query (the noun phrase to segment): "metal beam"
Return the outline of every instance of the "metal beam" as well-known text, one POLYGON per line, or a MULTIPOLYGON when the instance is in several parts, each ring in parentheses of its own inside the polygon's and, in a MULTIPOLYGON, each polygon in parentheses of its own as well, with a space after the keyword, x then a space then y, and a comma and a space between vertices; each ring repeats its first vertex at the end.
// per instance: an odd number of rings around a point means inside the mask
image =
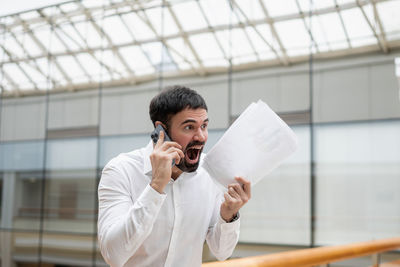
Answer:
MULTIPOLYGON (((319 53, 319 47, 317 42, 315 40, 311 29, 307 24, 304 16, 303 14, 302 19, 303 23, 305 28, 309 35, 312 43, 315 47, 316 51, 316 53, 319 53)), ((299 3, 299 0, 295 0, 296 4, 299 11, 299 13, 304 14, 304 13, 301 9, 301 7, 299 3)), ((311 15, 309 19, 311 22, 311 15)))
MULTIPOLYGON (((220 25, 213 28, 208 21, 203 9, 202 10, 200 1, 196 1, 207 23, 206 28, 185 32, 174 12, 171 6, 177 2, 167 3, 167 8, 178 26, 179 33, 166 36, 159 36, 155 30, 150 19, 144 11, 149 6, 160 6, 159 1, 148 1, 146 2, 136 1, 136 7, 131 1, 116 3, 106 6, 102 5, 97 7, 87 8, 83 6, 80 9, 77 2, 77 10, 70 12, 62 12, 51 16, 44 14, 35 18, 23 20, 20 18, 10 25, 4 25, 10 28, 11 34, 16 24, 22 26, 32 39, 39 47, 42 51, 42 54, 34 57, 29 54, 29 49, 22 48, 26 54, 20 57, 10 57, 7 61, 3 61, 3 64, 12 63, 16 63, 19 68, 25 69, 25 66, 20 66, 20 62, 26 62, 30 67, 34 68, 43 75, 48 78, 39 67, 36 60, 43 58, 49 57, 49 60, 53 59, 57 67, 57 57, 66 55, 71 56, 79 63, 78 53, 87 53, 97 61, 100 65, 105 67, 112 74, 117 73, 120 77, 115 81, 115 84, 129 82, 121 73, 106 64, 99 58, 95 56, 95 51, 110 50, 117 56, 116 52, 120 53, 120 48, 138 45, 142 50, 142 45, 152 42, 161 42, 171 54, 173 52, 191 65, 192 69, 191 73, 199 72, 201 74, 216 70, 216 68, 205 68, 204 65, 202 70, 197 69, 189 59, 181 55, 181 51, 177 51, 173 47, 168 45, 167 41, 176 38, 181 38, 190 49, 189 43, 194 51, 196 52, 189 38, 192 35, 204 33, 209 33, 213 35, 226 60, 226 54, 216 35, 217 31, 250 27, 257 30, 256 25, 265 25, 266 21, 273 29, 276 22, 299 18, 303 19, 304 23, 306 17, 325 14, 334 12, 338 12, 344 30, 350 46, 350 39, 347 33, 340 11, 356 7, 360 8, 364 16, 378 41, 381 50, 387 53, 391 46, 396 47, 397 45, 396 41, 388 42, 376 7, 376 3, 384 2, 389 0, 357 0, 343 5, 339 8, 334 6, 317 10, 308 14, 291 14, 272 18, 253 20, 249 20, 237 4, 233 2, 239 8, 234 10, 237 17, 241 12, 246 19, 244 21, 230 25, 220 25), (60 34, 63 34, 76 43, 79 43, 75 39, 63 30, 61 26, 66 20, 82 14, 89 14, 92 19, 91 22, 96 31, 102 36, 106 38, 109 43, 105 46, 97 46, 93 48, 89 47, 84 37, 77 29, 73 23, 77 20, 69 22, 83 42, 77 46, 77 49, 70 49, 66 48, 64 52, 54 53, 49 53, 46 47, 38 45, 37 42, 42 40, 35 40, 36 27, 30 23, 46 23, 57 29, 54 33, 64 46, 67 44, 60 34), (157 37, 146 40, 138 41, 133 38, 133 41, 118 45, 114 45, 112 41, 96 22, 91 12, 108 11, 114 11, 103 17, 118 15, 122 20, 122 15, 133 11, 130 10, 118 10, 127 7, 138 13, 138 17, 144 21, 152 30, 157 37), (372 5, 377 26, 373 25, 373 21, 366 16, 363 7, 370 4, 372 5)), ((359 53, 374 51, 370 46, 358 49, 354 48, 347 52, 340 50, 340 55, 359 53)), ((257 63, 242 64, 233 68, 241 68, 245 66, 252 68, 268 63, 263 62, 257 63)), ((53 86, 59 88, 66 88, 56 83, 53 78, 53 86)), ((277 42, 280 42, 279 36, 275 29, 270 31, 273 33, 275 31, 277 42)), ((191 51, 195 55, 196 61, 202 63, 201 58, 191 51)), ((291 57, 289 61, 298 62, 298 57, 291 57)), ((284 60, 278 49, 277 55, 279 60, 284 60)), ((86 85, 95 86, 91 79, 86 85)), ((276 64, 276 60, 272 60, 267 64, 276 64)), ((281 50, 286 51, 284 46, 281 42, 281 50)), ((78 64, 84 71, 85 69, 83 64, 78 64)), ((307 29, 312 39, 311 29, 307 29)), ((90 79, 90 74, 85 72, 86 76, 90 79)), ((19 86, 14 83, 9 82, 13 86, 19 86)), ((331 55, 338 54, 334 50, 331 55)), ((182 75, 176 72, 172 75, 182 75)), ((129 78, 134 77, 131 72, 129 78)), ((262 35, 256 31, 260 38, 262 35)), ((288 63, 290 58, 286 55, 288 63)), ((323 56, 328 57, 325 52, 323 56)), ((138 77, 138 82, 142 81, 138 77)), ((260 0, 260 4, 264 2, 260 0)), ((267 40, 263 39, 267 44, 267 40)))
MULTIPOLYGON (((326 59, 342 57, 350 55, 355 55, 380 51, 375 44, 363 47, 356 47, 351 50, 347 49, 337 50, 333 52, 322 52, 314 56, 315 59, 326 59)), ((257 63, 249 63, 233 66, 235 71, 254 69, 281 65, 280 60, 265 60, 257 63)), ((170 73, 166 73, 166 77, 192 77, 197 74, 193 70, 183 71, 170 73)), ((107 81, 103 83, 103 87, 114 87, 129 84, 129 77, 122 80, 107 81)), ((81 90, 98 89, 98 83, 83 83, 74 85, 76 90, 81 90)), ((138 84, 146 82, 153 81, 157 78, 156 74, 149 74, 151 75, 138 76, 137 79, 138 84)), ((309 54, 305 55, 293 57, 292 56, 291 61, 292 64, 299 63, 303 63, 309 61, 309 54)), ((206 72, 218 74, 218 73, 223 74, 227 72, 227 67, 208 67, 206 72)), ((43 94, 45 92, 30 90, 23 90, 20 95, 22 96, 43 94)), ((64 92, 68 88, 61 86, 52 89, 52 92, 64 92)), ((8 91, 3 94, 3 98, 10 98, 15 97, 14 92, 8 91)), ((391 47, 396 48, 400 48, 400 41, 391 42, 391 47)))
POLYGON ((389 51, 388 42, 387 42, 385 33, 379 14, 378 10, 377 12, 376 4, 378 1, 371 0, 371 2, 373 9, 375 19, 377 22, 380 32, 379 36, 382 46, 383 51, 386 53, 390 52, 389 51))
MULTIPOLYGON (((104 47, 98 46, 97 47, 87 48, 81 48, 78 50, 72 50, 72 52, 71 53, 67 52, 58 52, 52 53, 52 57, 64 56, 76 54, 87 53, 94 57, 94 52, 103 50, 112 49, 108 46, 104 47)), ((158 40, 156 39, 147 39, 149 40, 139 41, 134 41, 122 44, 116 45, 115 46, 115 47, 120 48, 132 46, 141 45, 148 43, 155 42, 158 40)), ((19 57, 15 58, 11 61, 12 60, 6 60, 2 62, 4 63, 12 63, 20 61, 25 62, 29 60, 35 60, 48 57, 46 56, 48 55, 40 55, 36 56, 32 56, 28 59, 23 57, 23 58, 19 57)), ((166 40, 173 39, 179 37, 178 35, 170 35, 172 36, 165 37, 162 39, 166 40)), ((392 46, 391 44, 397 41, 388 41, 387 43, 388 47, 392 46)), ((225 29, 225 27, 216 27, 215 30, 217 31, 225 29)), ((104 62, 99 61, 101 64, 107 68, 111 68, 104 63, 102 63, 104 62)), ((197 34, 201 31, 197 30, 196 31, 192 31, 193 34, 197 34)), ((166 46, 170 49, 173 49, 169 46, 166 46)))
MULTIPOLYGON (((70 19, 70 24, 75 33, 78 35, 82 42, 83 42, 87 45, 85 46, 88 47, 88 44, 86 39, 79 31, 76 27, 74 22, 71 20, 70 19)), ((70 40, 74 42, 77 46, 82 47, 78 42, 67 34, 67 35, 70 39, 70 40)), ((68 15, 64 11, 60 9, 61 14, 68 15)), ((52 21, 56 24, 57 24, 56 20, 52 19, 52 21)))
MULTIPOLYGON (((98 58, 94 55, 94 51, 99 51, 107 49, 102 46, 99 47, 95 49, 91 48, 90 49, 86 39, 79 31, 76 27, 74 22, 71 21, 70 24, 75 33, 76 33, 86 45, 86 47, 85 48, 80 45, 77 41, 74 41, 80 49, 81 50, 75 51, 72 52, 65 55, 76 55, 82 53, 86 53, 88 54, 96 61, 102 66, 106 68, 110 73, 114 72, 118 73, 122 78, 124 76, 116 70, 109 66, 100 59, 98 58)), ((54 56, 60 56, 60 54, 57 54, 53 53, 54 56)), ((94 79, 89 79, 92 80, 94 79)))
POLYGON ((12 78, 6 73, 4 69, 3 70, 2 75, 3 73, 3 75, 13 87, 13 89, 14 87, 13 92, 14 90, 19 91, 19 87, 18 86, 12 78))
MULTIPOLYGON (((308 13, 301 14, 297 13, 290 15, 277 17, 269 21, 273 23, 290 19, 302 18, 312 16, 308 13)), ((146 40, 129 42, 117 45, 114 47, 119 48, 136 45, 142 45, 148 43, 160 41, 158 38, 151 38, 146 40)), ((73 50, 72 53, 91 53, 95 51, 106 49, 112 49, 111 46, 102 47, 101 45, 96 47, 88 48, 82 48, 77 50, 73 50)), ((199 29, 185 32, 188 36, 198 34, 210 32, 210 28, 208 26, 207 28, 199 29)), ((319 15, 337 11, 336 10, 335 7, 324 8, 324 9, 317 10, 311 15, 319 15)), ((253 20, 248 23, 244 23, 245 26, 249 26, 260 25, 265 24, 266 20, 264 19, 257 20, 253 20)), ((164 43, 168 49, 172 49, 164 41, 181 37, 180 33, 176 34, 172 34, 164 37, 163 38, 164 43)), ((212 29, 214 32, 227 30, 231 27, 228 25, 218 25, 212 29)), ((358 6, 356 2, 351 2, 346 4, 342 5, 341 9, 343 10, 351 8, 358 6)), ((53 53, 54 56, 71 55, 71 53, 65 52, 58 53, 53 53)), ((369 4, 369 0, 359 0, 359 4, 362 6, 369 4)), ((242 27, 242 24, 233 24, 231 28, 237 28, 242 27)), ((143 11, 143 9, 138 9, 131 5, 134 4, 130 2, 131 7, 133 11, 132 12, 136 10, 143 11)), ((77 34, 81 35, 74 25, 74 22, 71 22, 71 24, 77 33, 77 34)), ((34 59, 42 58, 47 55, 41 55, 43 56, 34 57, 34 59)), ((375 2, 384 2, 388 0, 375 0, 375 2)), ((141 16, 138 17, 145 21, 145 19, 141 16)), ((124 12, 120 12, 117 14, 124 14, 124 12)), ((85 38, 81 36, 82 39, 85 40, 85 38)), ((15 60, 21 60, 20 58, 15 60)), ((154 31, 154 27, 152 30, 154 31)))
MULTIPOLYGON (((131 1, 124 1, 108 6, 103 6, 103 5, 95 7, 85 8, 91 13, 96 11, 103 10, 106 14, 108 10, 118 9, 129 6, 131 5, 131 1)), ((82 9, 78 9, 67 13, 63 12, 59 14, 56 14, 51 17, 56 24, 58 20, 66 19, 70 19, 69 20, 73 17, 84 14, 82 9)), ((274 22, 289 20, 294 19, 301 19, 303 15, 307 17, 311 14, 303 14, 295 13, 293 14, 279 16, 274 18, 274 22)), ((317 10, 314 11, 312 15, 321 15, 331 13, 336 11, 336 7, 332 6, 333 7, 328 7, 317 10)), ((351 2, 341 5, 341 10, 351 9, 357 7, 356 1, 351 1, 351 2)), ((29 19, 25 19, 26 23, 31 24, 45 22, 43 18, 39 17, 29 19)), ((114 13, 113 15, 123 14, 131 12, 137 12, 142 11, 146 8, 141 5, 141 6, 131 11, 123 11, 114 13)), ((17 21, 9 25, 10 28, 17 27, 21 25, 21 23, 17 21)), ((360 0, 360 4, 364 6, 365 5, 369 4, 371 0, 360 0)), ((388 1, 392 0, 373 0, 374 3, 379 3, 388 1)), ((252 23, 256 24, 260 20, 256 20, 252 23)), ((160 6, 160 4, 157 4, 151 7, 160 6)), ((21 12, 20 14, 25 12, 21 12)))
MULTIPOLYGON (((15 41, 20 47, 24 52, 27 57, 27 60, 25 61, 20 61, 29 65, 33 68, 37 70, 40 74, 42 74, 45 79, 51 81, 53 85, 56 85, 56 81, 51 77, 43 72, 38 65, 36 61, 30 54, 26 49, 24 45, 17 39, 14 33, 14 32, 11 31, 9 32, 15 41)), ((14 56, 16 55, 12 55, 12 58, 9 59, 11 60, 18 57, 14 56)), ((17 64, 20 62, 16 61, 14 62, 17 64)))
MULTIPOLYGON (((72 55, 72 57, 79 67, 83 72, 88 79, 90 82, 91 80, 91 78, 87 71, 83 66, 83 65, 76 56, 77 55, 73 54, 69 47, 61 37, 58 32, 59 31, 54 31, 54 33, 57 38, 63 45, 66 51, 71 53, 72 55)), ((41 10, 38 10, 38 12, 41 16, 45 17, 49 24, 53 26, 65 35, 68 36, 60 26, 56 24, 49 18, 45 16, 41 10)), ((71 90, 73 90, 73 87, 71 87, 71 90)))
MULTIPOLYGON (((127 30, 131 37, 134 42, 136 42, 137 41, 132 31, 128 26, 127 23, 122 15, 118 15, 120 19, 126 30, 127 30)), ((153 62, 152 64, 151 60, 148 55, 143 49, 144 48, 140 45, 138 45, 139 48, 144 55, 150 65, 152 65, 154 69, 153 62)))
POLYGON ((171 15, 178 28, 179 31, 184 41, 191 51, 195 57, 196 60, 199 65, 200 69, 200 73, 201 75, 205 75, 206 74, 203 63, 199 56, 197 52, 194 48, 189 39, 188 36, 184 30, 175 13, 169 4, 167 4, 167 8, 171 15))
MULTIPOLYGON (((384 43, 382 39, 378 34, 375 28, 372 24, 365 12, 364 8, 360 5, 359 4, 359 8, 363 16, 370 28, 373 33, 375 38, 376 38, 378 44, 382 50, 382 51, 386 53, 388 52, 388 48, 386 44, 385 46, 384 43)), ((360 0, 357 0, 357 4, 359 1, 360 0)))
POLYGON ((341 24, 342 27, 346 37, 346 40, 348 44, 349 48, 353 48, 352 47, 349 36, 347 32, 347 30, 344 22, 340 11, 341 11, 337 2, 337 0, 334 0, 336 11, 339 17, 341 24))
MULTIPOLYGON (((24 75, 32 84, 37 91, 38 89, 37 85, 36 83, 28 73, 27 74, 25 70, 20 64, 20 62, 17 62, 16 64, 18 68, 24 75)), ((14 57, 11 54, 1 43, 0 46, 3 50, 8 56, 10 58, 14 57)))
MULTIPOLYGON (((170 46, 168 46, 168 50, 169 49, 179 56, 181 58, 188 64, 190 65, 193 70, 194 68, 192 62, 191 62, 177 50, 170 46)), ((127 31, 128 31, 134 41, 137 41, 133 33, 129 27, 128 26, 123 16, 119 15, 120 18, 127 31)), ((153 66, 154 67, 153 63, 149 57, 150 56, 146 53, 141 45, 138 45, 139 48, 146 58, 149 64, 153 66)))
POLYGON ((51 54, 41 42, 33 33, 32 31, 26 23, 18 16, 16 18, 20 21, 24 29, 32 39, 35 43, 42 51, 45 55, 46 53, 49 58, 49 59, 53 59, 55 64, 55 65, 70 86, 72 86, 72 82, 70 78, 66 73, 65 71, 58 62, 56 58, 51 56, 51 54))
MULTIPOLYGON (((240 7, 236 2, 235 0, 227 0, 230 1, 233 3, 231 11, 232 9, 239 22, 240 20, 240 18, 236 10, 239 10, 240 11, 247 22, 249 21, 248 17, 246 15, 240 7), (236 6, 236 9, 234 8, 233 7, 234 6, 236 6)), ((241 28, 245 35, 247 40, 253 51, 257 59, 257 61, 260 61, 260 57, 258 52, 254 46, 252 41, 247 32, 245 29, 245 25, 244 27, 243 23, 241 28)), ((257 30, 254 26, 253 28, 257 33, 257 30)))
MULTIPOLYGON (((157 38, 150 42, 148 43, 155 42, 162 42, 163 45, 167 48, 175 53, 186 61, 189 62, 190 67, 191 65, 192 70, 201 75, 201 74, 197 68, 193 65, 194 64, 185 58, 181 53, 171 46, 165 41, 168 40, 164 37, 161 39, 159 38, 156 30, 144 11, 143 7, 142 9, 139 10, 143 13, 143 17, 138 14, 137 15, 144 23, 148 25, 157 38)), ((138 42, 141 44, 139 45, 145 44, 142 42, 138 42)), ((137 2, 138 5, 141 6, 141 4, 137 2)), ((132 11, 134 7, 132 3, 132 11)), ((155 67, 153 63, 153 65, 156 70, 156 65, 155 67)), ((172 38, 167 38, 170 39, 174 39, 172 38)), ((178 37, 180 37, 179 34, 178 37)))
MULTIPOLYGON (((278 59, 282 60, 283 65, 288 66, 286 65, 290 65, 290 61, 286 51, 286 49, 281 41, 279 36, 275 29, 274 22, 270 17, 266 7, 265 6, 262 0, 258 0, 265 16, 265 20, 264 21, 268 23, 273 36, 274 36, 277 41, 282 53, 283 57, 280 57, 274 47, 267 42, 267 43, 271 49, 276 55, 278 59)), ((263 40, 265 39, 262 36, 263 40)))
MULTIPOLYGON (((83 7, 82 3, 79 3, 84 10, 84 13, 85 15, 91 23, 100 36, 103 36, 107 41, 111 47, 111 49, 113 52, 115 54, 122 64, 128 71, 131 75, 132 76, 134 75, 134 71, 133 71, 119 52, 118 48, 116 48, 112 40, 105 32, 105 31, 100 28, 94 19, 84 6, 83 7)), ((112 78, 113 77, 113 73, 111 72, 110 74, 112 78)))
MULTIPOLYGON (((137 17, 142 20, 145 24, 147 24, 154 34, 157 36, 156 30, 154 29, 153 25, 146 21, 146 19, 138 15, 139 11, 138 11, 134 11, 135 9, 135 3, 131 2, 130 3, 131 12, 136 13, 137 17)), ((152 62, 150 57, 148 55, 144 50, 142 50, 145 56, 153 67, 155 71, 157 70, 157 66, 152 62)), ((139 45, 141 48, 144 43, 140 42, 137 41, 135 37, 134 41, 138 47, 139 45)), ((159 41, 157 37, 153 42, 155 42, 159 41)), ((144 13, 144 11, 142 8, 140 11, 144 13)))
POLYGON ((227 56, 225 51, 223 48, 221 43, 217 37, 215 31, 214 27, 212 27, 210 22, 202 6, 201 5, 200 1, 196 1, 197 4, 207 24, 208 28, 212 34, 214 38, 217 43, 217 44, 225 59, 225 60, 229 61, 228 56, 227 56))

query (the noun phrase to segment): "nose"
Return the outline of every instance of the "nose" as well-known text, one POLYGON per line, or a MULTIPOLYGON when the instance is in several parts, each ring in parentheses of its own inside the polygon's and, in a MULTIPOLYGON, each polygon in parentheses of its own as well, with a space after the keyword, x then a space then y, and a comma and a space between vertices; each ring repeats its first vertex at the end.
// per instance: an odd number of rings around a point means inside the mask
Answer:
POLYGON ((204 130, 200 128, 196 131, 194 138, 195 141, 205 142, 206 140, 206 130, 204 130))

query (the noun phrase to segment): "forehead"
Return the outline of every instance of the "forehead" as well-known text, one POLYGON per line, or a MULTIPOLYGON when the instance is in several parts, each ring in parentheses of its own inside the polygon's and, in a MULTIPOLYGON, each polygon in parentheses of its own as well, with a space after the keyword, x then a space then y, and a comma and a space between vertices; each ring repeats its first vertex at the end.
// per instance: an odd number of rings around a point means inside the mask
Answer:
POLYGON ((185 109, 181 111, 176 114, 171 118, 171 122, 172 124, 177 123, 182 123, 188 120, 193 120, 197 122, 202 123, 207 119, 208 119, 208 114, 206 110, 202 108, 193 109, 189 108, 185 108, 185 109))

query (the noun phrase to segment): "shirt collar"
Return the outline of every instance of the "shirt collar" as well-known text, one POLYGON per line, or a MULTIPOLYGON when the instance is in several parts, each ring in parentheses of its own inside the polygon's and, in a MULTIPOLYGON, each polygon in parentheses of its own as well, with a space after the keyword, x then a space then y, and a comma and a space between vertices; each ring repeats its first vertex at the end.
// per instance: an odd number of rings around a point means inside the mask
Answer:
POLYGON ((151 176, 152 174, 152 168, 150 158, 150 154, 152 153, 153 149, 153 143, 151 139, 150 141, 146 147, 145 146, 144 153, 144 161, 143 174, 151 176))

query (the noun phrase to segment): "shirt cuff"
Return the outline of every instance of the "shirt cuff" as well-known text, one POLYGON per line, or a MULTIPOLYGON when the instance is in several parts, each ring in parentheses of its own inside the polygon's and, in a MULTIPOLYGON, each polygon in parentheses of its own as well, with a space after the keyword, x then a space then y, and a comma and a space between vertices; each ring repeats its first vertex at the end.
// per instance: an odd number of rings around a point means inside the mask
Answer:
POLYGON ((240 226, 240 216, 239 211, 232 222, 226 222, 220 215, 219 218, 219 224, 220 224, 222 228, 227 229, 234 229, 240 226))

